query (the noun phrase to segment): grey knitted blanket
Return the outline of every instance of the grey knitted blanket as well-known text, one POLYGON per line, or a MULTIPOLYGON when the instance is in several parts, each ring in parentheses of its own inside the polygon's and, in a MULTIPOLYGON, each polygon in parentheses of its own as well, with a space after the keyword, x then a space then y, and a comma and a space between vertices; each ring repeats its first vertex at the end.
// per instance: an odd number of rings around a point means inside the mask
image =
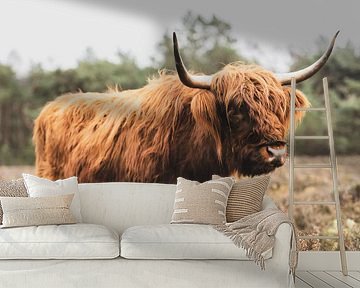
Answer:
POLYGON ((267 209, 245 217, 235 222, 222 225, 218 225, 214 226, 215 229, 221 232, 232 240, 236 246, 244 248, 246 250, 246 254, 249 259, 254 259, 256 264, 260 265, 261 269, 265 269, 265 262, 262 253, 274 247, 275 239, 275 235, 278 228, 282 223, 289 223, 292 228, 292 235, 290 245, 289 265, 291 273, 294 277, 297 264, 297 242, 294 224, 288 217, 286 214, 277 209, 267 209))

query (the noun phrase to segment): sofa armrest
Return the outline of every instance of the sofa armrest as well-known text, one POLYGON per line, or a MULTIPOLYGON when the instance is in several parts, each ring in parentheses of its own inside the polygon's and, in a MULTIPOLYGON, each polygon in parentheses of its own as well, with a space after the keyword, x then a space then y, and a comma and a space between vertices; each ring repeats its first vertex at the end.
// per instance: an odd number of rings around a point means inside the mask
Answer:
MULTIPOLYGON (((273 250, 273 256, 271 260, 277 265, 281 265, 289 268, 289 257, 291 241, 292 228, 290 224, 284 223, 279 226, 277 231, 275 235, 275 244, 273 250)), ((273 208, 279 209, 274 202, 269 196, 265 195, 263 199, 262 208, 263 210, 270 209, 275 209, 273 208)))
MULTIPOLYGON (((289 262, 290 256, 291 239, 292 229, 291 225, 287 223, 283 223, 279 226, 275 236, 275 242, 273 250, 272 258, 266 262, 266 270, 270 270, 274 272, 272 275, 283 275, 276 280, 283 285, 285 280, 287 282, 286 287, 294 287, 293 277, 290 274, 289 262)), ((280 287, 284 287, 286 286, 278 286, 280 287)))
POLYGON ((275 235, 275 244, 273 250, 273 255, 271 259, 274 264, 279 265, 283 267, 289 268, 289 260, 291 241, 291 233, 292 233, 291 229, 292 229, 290 224, 286 223, 282 223, 278 228, 278 229, 275 235))
MULTIPOLYGON (((277 231, 275 235, 275 241, 272 255, 272 259, 266 260, 266 270, 269 270, 273 272, 272 275, 279 279, 275 279, 279 282, 279 287, 295 287, 292 275, 290 275, 289 261, 290 257, 290 252, 292 229, 291 225, 285 222, 279 226, 277 231)), ((269 196, 265 195, 263 200, 262 207, 263 210, 268 209, 278 208, 271 198, 269 196)))

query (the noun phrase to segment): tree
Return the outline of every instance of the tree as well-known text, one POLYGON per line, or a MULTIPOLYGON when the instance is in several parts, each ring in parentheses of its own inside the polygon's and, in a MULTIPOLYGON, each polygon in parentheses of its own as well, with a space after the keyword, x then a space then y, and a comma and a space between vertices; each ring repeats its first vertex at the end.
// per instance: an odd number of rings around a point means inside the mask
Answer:
MULTIPOLYGON (((337 152, 344 154, 360 154, 360 134, 359 130, 360 124, 360 57, 355 48, 350 43, 346 47, 335 49, 326 65, 315 75, 305 82, 300 87, 306 94, 312 103, 313 107, 325 106, 321 99, 323 94, 322 77, 328 77, 332 111, 335 143, 337 152)), ((299 134, 308 135, 326 135, 327 131, 325 125, 324 116, 310 112, 306 116, 299 130, 299 134), (319 126, 322 121, 323 125, 319 126)), ((324 44, 329 42, 321 38, 319 42, 319 48, 317 53, 311 56, 301 55, 297 55, 292 69, 295 70, 306 66, 318 59, 324 50, 324 44)), ((325 141, 313 143, 307 143, 303 145, 298 145, 298 151, 305 154, 328 154, 328 145, 325 141)))
POLYGON ((15 163, 21 163, 24 158, 33 161, 32 155, 28 148, 31 137, 31 120, 23 113, 26 109, 26 90, 24 86, 25 83, 16 78, 16 75, 12 68, 6 65, 0 65, 0 147, 0 164, 15 163))
MULTIPOLYGON (((221 69, 224 65, 232 62, 245 60, 237 52, 234 47, 235 39, 231 35, 231 26, 227 23, 214 16, 210 19, 188 12, 182 20, 178 35, 179 44, 182 56, 187 66, 193 71, 208 74, 214 73, 221 69)), ((159 59, 154 58, 154 65, 160 68, 165 68, 173 71, 175 66, 173 52, 172 35, 168 32, 164 34, 163 38, 158 45, 161 55, 159 59)))

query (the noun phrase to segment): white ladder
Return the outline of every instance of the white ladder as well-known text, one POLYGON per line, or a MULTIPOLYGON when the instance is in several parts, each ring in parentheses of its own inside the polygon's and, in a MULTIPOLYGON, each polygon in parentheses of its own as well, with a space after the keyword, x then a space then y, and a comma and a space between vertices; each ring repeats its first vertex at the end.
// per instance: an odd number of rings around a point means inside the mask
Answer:
POLYGON ((295 78, 291 78, 291 92, 290 115, 290 139, 289 143, 290 147, 289 164, 289 206, 288 211, 290 220, 294 220, 294 205, 335 205, 337 225, 337 232, 338 236, 327 236, 323 235, 307 236, 300 236, 299 239, 335 239, 339 242, 341 265, 343 275, 348 275, 343 232, 342 226, 340 205, 338 187, 337 166, 334 146, 334 142, 332 125, 327 78, 323 78, 323 87, 324 91, 325 107, 321 108, 295 108, 296 86, 296 82, 295 78), (294 176, 295 168, 331 168, 333 196, 334 194, 334 201, 294 201, 294 176), (295 140, 298 139, 316 140, 323 139, 329 139, 330 157, 330 164, 294 164, 295 140), (295 136, 295 111, 325 111, 326 115, 327 127, 328 135, 324 136, 295 136))

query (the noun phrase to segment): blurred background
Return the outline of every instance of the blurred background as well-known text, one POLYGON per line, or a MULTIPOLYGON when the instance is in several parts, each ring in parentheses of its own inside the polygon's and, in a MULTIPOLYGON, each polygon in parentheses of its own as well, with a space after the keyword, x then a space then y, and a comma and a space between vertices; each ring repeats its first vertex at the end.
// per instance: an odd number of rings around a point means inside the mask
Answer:
MULTIPOLYGON (((283 0, 267 1, 218 1, 214 4, 207 1, 172 1, 56 0, 1 0, 0 8, 0 179, 18 178, 22 172, 33 172, 34 150, 31 139, 33 122, 43 106, 61 94, 80 91, 105 91, 110 87, 118 86, 122 89, 134 89, 144 85, 149 77, 156 75, 160 69, 174 70, 174 64, 171 39, 173 30, 177 32, 182 55, 188 68, 195 72, 214 73, 230 62, 239 61, 258 64, 275 72, 286 72, 307 66, 320 56, 337 30, 341 30, 334 52, 326 65, 318 74, 298 86, 308 97, 314 107, 323 106, 322 78, 327 75, 329 82, 336 150, 338 156, 340 189, 347 250, 360 250, 360 41, 358 12, 360 7, 356 0, 340 1, 287 1, 283 0)), ((330 171, 313 171, 309 170, 296 173, 296 200, 328 200, 331 195, 330 171)), ((330 207, 299 207, 296 212, 296 224, 306 235, 335 233, 335 211, 330 207)), ((309 141, 299 140, 296 144, 296 162, 328 162, 329 147, 326 140, 309 141)), ((277 170, 273 175, 269 193, 283 210, 287 211, 288 171, 286 166, 277 170)), ((297 131, 297 135, 326 135, 325 114, 309 112, 297 131)), ((330 241, 309 241, 301 242, 303 250, 337 250, 337 243, 330 241)))

